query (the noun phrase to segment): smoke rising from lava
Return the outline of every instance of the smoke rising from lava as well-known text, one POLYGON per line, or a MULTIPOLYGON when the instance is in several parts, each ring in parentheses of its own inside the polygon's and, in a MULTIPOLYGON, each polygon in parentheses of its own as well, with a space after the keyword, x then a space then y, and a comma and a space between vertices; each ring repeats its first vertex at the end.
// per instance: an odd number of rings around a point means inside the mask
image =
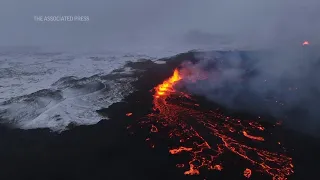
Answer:
POLYGON ((320 54, 314 49, 302 46, 297 48, 290 48, 256 52, 243 51, 215 52, 198 53, 197 57, 200 61, 194 64, 190 63, 184 65, 184 71, 188 71, 189 75, 202 73, 206 74, 207 78, 202 80, 194 81, 185 81, 187 89, 191 92, 205 96, 209 99, 219 104, 237 111, 248 112, 257 115, 271 115, 279 120, 283 120, 285 124, 294 128, 311 133, 316 133, 319 129, 319 122, 320 114, 318 110, 320 106, 320 81, 318 77, 320 77, 320 54))

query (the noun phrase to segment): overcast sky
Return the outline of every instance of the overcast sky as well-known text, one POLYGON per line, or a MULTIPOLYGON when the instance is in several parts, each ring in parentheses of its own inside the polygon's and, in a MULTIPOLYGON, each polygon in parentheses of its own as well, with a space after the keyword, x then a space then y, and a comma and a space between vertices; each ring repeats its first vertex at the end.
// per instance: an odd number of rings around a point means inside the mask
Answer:
POLYGON ((109 45, 116 43, 141 42, 158 43, 164 41, 173 41, 174 37, 180 39, 187 32, 195 29, 214 34, 234 34, 237 38, 246 39, 250 43, 272 44, 276 41, 300 41, 304 39, 312 39, 312 41, 319 41, 320 23, 320 0, 199 0, 80 0, 6 0, 1 0, 0 5, 0 45, 30 45, 66 47, 71 46, 88 45, 89 47, 109 45), (48 16, 71 15, 89 16, 89 22, 35 22, 33 16, 48 16))

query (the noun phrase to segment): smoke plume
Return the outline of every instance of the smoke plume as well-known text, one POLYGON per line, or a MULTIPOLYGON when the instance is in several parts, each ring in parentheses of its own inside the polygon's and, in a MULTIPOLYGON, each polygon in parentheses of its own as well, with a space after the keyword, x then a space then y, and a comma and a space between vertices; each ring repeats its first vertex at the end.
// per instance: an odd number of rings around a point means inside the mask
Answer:
POLYGON ((320 66, 320 53, 315 49, 311 47, 302 47, 297 46, 296 48, 278 49, 251 52, 249 51, 211 52, 203 52, 197 54, 198 63, 194 64, 189 63, 185 65, 183 72, 188 72, 189 76, 199 76, 199 72, 206 75, 206 79, 200 79, 196 77, 188 79, 199 79, 195 81, 186 80, 186 86, 189 91, 196 94, 205 96, 210 100, 226 107, 238 111, 252 113, 256 115, 271 115, 279 120, 283 120, 287 126, 307 132, 316 134, 319 129, 320 121, 320 114, 318 110, 320 106, 320 74, 319 70, 320 66))

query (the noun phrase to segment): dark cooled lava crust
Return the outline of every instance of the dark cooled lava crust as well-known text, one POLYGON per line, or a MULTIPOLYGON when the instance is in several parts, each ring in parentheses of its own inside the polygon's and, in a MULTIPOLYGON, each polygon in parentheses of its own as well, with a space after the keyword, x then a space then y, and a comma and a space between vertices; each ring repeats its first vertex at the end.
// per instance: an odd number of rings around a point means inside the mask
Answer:
MULTIPOLYGON (((135 73, 141 78, 132 84, 138 90, 128 96, 120 103, 116 103, 106 109, 101 109, 99 113, 106 115, 110 118, 91 126, 75 126, 60 134, 51 132, 47 129, 25 130, 14 129, 4 126, 0 126, 0 179, 12 179, 53 180, 58 179, 95 180, 106 179, 143 180, 184 179, 188 180, 219 179, 248 179, 243 176, 243 168, 254 168, 245 161, 232 153, 226 153, 223 158, 225 168, 221 171, 209 171, 203 170, 200 175, 192 176, 184 175, 185 169, 180 169, 175 166, 184 161, 188 161, 188 157, 183 155, 179 156, 170 155, 168 148, 171 142, 167 137, 155 136, 153 141, 155 145, 153 149, 145 140, 150 134, 150 129, 138 128, 137 123, 144 117, 153 112, 153 94, 152 89, 172 75, 174 69, 186 60, 196 61, 191 51, 169 59, 166 64, 156 64, 150 61, 146 61, 134 63, 128 63, 127 66, 144 71, 135 73), (127 129, 129 125, 135 127, 127 129), (131 113, 129 117, 125 115, 131 113)), ((283 142, 288 150, 288 154, 293 160, 295 173, 288 179, 315 179, 318 168, 319 157, 315 156, 320 151, 319 140, 302 134, 280 128, 275 129, 275 133, 280 133, 279 141, 283 142)), ((207 109, 218 106, 200 97, 195 97, 202 108, 207 109)), ((270 179, 270 176, 253 173, 250 179, 270 179)), ((204 136, 212 143, 218 140, 204 132, 204 136)), ((242 118, 250 118, 250 115, 231 113, 242 118)), ((273 126, 269 123, 262 123, 267 128, 273 126)))
MULTIPOLYGON (((153 91, 151 91, 154 87, 160 84, 172 74, 174 69, 178 67, 182 61, 186 61, 197 62, 192 53, 190 54, 184 54, 169 61, 164 65, 156 65, 149 62, 145 62, 128 65, 135 68, 139 67, 146 70, 142 76, 134 85, 138 91, 127 97, 125 103, 120 103, 104 111, 110 117, 114 117, 111 119, 116 119, 122 116, 124 118, 129 120, 127 128, 129 133, 133 136, 142 138, 146 140, 146 144, 148 144, 153 151, 159 153, 160 157, 170 157, 170 161, 174 162, 175 166, 170 164, 172 168, 182 165, 181 162, 188 162, 188 156, 183 154, 177 157, 175 157, 168 153, 169 145, 174 146, 171 140, 164 136, 169 132, 165 132, 153 138, 153 141, 150 141, 150 128, 141 127, 140 121, 152 112, 153 91), (125 117, 123 116, 129 112, 129 117, 125 117), (125 109, 121 106, 128 107, 125 109)), ((252 169, 256 168, 241 157, 238 156, 230 152, 226 152, 222 157, 225 170, 221 171, 209 171, 202 167, 200 175, 186 176, 178 178, 195 179, 248 179, 243 175, 243 170, 248 168, 252 169)), ((284 129, 281 127, 274 128, 275 120, 270 117, 266 116, 261 118, 260 122, 267 130, 262 135, 267 139, 277 138, 278 141, 287 145, 288 146, 285 151, 288 156, 295 157, 300 150, 298 146, 292 144, 292 132, 284 129), (271 136, 268 130, 272 131, 271 136)), ((219 108, 219 111, 224 114, 241 119, 250 119, 257 118, 252 115, 240 112, 232 112, 227 109, 206 100, 202 97, 193 96, 197 103, 201 104, 201 109, 204 110, 219 108)), ((295 173, 287 176, 284 178, 293 179, 299 179, 313 176, 312 173, 308 172, 309 167, 314 168, 310 163, 306 164, 302 162, 298 162, 294 169, 295 173)), ((195 124, 192 124, 193 118, 183 120, 199 129, 208 142, 215 144, 219 141, 217 137, 213 136, 208 132, 195 124)), ((255 144, 256 148, 272 150, 271 152, 282 154, 278 151, 279 147, 274 144, 268 143, 263 144, 255 144)), ((272 179, 272 177, 263 172, 259 173, 254 172, 250 177, 252 179, 272 179)), ((182 175, 188 168, 176 169, 182 175)), ((310 154, 305 157, 310 158, 310 154)), ((176 101, 182 101, 180 98, 176 101)), ((296 161, 294 158, 293 160, 294 164, 296 161)), ((171 100, 173 103, 175 99, 171 100)), ((320 148, 316 145, 318 150, 320 148)))

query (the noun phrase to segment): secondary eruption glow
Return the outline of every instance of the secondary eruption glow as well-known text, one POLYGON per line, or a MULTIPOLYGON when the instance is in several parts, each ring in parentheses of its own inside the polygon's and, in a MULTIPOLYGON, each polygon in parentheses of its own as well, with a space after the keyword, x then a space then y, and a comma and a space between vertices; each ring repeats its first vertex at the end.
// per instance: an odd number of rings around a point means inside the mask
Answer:
POLYGON ((301 44, 304 46, 310 45, 309 41, 305 41, 301 44))
MULTIPOLYGON (((170 142, 169 153, 173 155, 179 156, 179 154, 188 155, 190 161, 177 164, 176 167, 185 169, 184 175, 199 175, 202 170, 213 170, 222 171, 229 167, 224 167, 223 162, 224 155, 231 152, 250 163, 252 168, 245 167, 243 174, 246 178, 254 177, 254 173, 263 173, 269 175, 274 180, 284 180, 294 172, 293 169, 292 159, 283 153, 273 152, 267 149, 257 148, 261 147, 261 143, 268 143, 278 146, 280 150, 285 150, 278 141, 267 140, 260 135, 266 131, 264 127, 256 121, 247 121, 225 116, 217 111, 209 110, 203 110, 199 104, 188 94, 176 90, 175 87, 184 77, 176 68, 172 76, 154 88, 154 112, 148 115, 145 119, 140 122, 140 125, 150 128, 150 134, 154 135, 158 133, 162 138, 164 133, 170 142), (201 127, 201 132, 198 128, 201 127)), ((149 137, 145 140, 149 142, 153 139, 149 137)), ((151 147, 154 148, 153 142, 151 147)))

